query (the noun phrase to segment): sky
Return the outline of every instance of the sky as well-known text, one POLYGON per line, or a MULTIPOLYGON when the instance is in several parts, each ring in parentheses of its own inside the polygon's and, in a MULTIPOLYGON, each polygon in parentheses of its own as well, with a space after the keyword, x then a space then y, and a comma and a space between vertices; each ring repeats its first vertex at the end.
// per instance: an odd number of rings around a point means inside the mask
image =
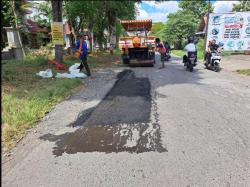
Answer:
MULTIPOLYGON (((173 13, 179 10, 178 5, 179 0, 175 1, 165 1, 161 2, 149 1, 142 1, 142 3, 138 4, 137 5, 138 13, 136 17, 136 19, 152 19, 153 22, 161 22, 165 23, 167 19, 167 15, 170 13, 173 13)), ((239 0, 233 1, 211 0, 212 3, 215 8, 214 9, 214 13, 227 13, 231 11, 234 3, 236 4, 239 3, 239 0)), ((32 17, 37 12, 35 11, 30 15, 27 17, 32 17)), ((44 2, 40 0, 41 1, 32 1, 39 3, 44 2)))
MULTIPOLYGON (((142 3, 138 4, 137 3, 138 13, 136 19, 152 19, 153 22, 163 22, 165 23, 167 19, 167 15, 170 13, 173 13, 179 10, 178 5, 178 1, 166 1, 162 2, 148 1, 142 1, 142 3)), ((214 9, 214 13, 226 13, 231 11, 234 3, 239 3, 239 1, 218 1, 215 0, 211 2, 215 8, 214 9)))

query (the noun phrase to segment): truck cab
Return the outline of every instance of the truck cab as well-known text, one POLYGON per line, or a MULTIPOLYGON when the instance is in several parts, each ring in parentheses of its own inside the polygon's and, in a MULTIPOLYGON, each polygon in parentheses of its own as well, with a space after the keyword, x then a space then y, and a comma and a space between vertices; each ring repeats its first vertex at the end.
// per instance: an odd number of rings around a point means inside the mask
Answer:
POLYGON ((153 66, 154 64, 155 48, 155 39, 156 37, 150 35, 150 33, 152 26, 152 20, 122 20, 121 24, 125 30, 125 32, 123 36, 119 38, 119 49, 121 50, 122 56, 122 60, 124 64, 139 66, 153 66))

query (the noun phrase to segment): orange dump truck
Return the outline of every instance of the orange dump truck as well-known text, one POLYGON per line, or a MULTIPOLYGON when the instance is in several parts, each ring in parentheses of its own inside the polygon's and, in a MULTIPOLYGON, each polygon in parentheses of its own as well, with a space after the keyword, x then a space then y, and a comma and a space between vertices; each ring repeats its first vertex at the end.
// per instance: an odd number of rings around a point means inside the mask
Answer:
POLYGON ((151 36, 150 37, 150 33, 152 26, 152 20, 122 20, 121 24, 125 30, 124 36, 119 38, 119 48, 121 49, 122 53, 122 60, 124 64, 127 64, 137 66, 153 66, 154 64, 155 48, 155 38, 157 37, 151 36))

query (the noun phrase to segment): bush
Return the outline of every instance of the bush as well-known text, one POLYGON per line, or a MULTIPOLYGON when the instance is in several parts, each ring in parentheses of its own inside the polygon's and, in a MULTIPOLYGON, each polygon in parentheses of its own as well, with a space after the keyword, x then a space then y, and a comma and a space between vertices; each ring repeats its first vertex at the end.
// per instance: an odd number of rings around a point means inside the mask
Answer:
POLYGON ((204 49, 205 43, 203 42, 205 42, 204 39, 199 39, 199 40, 196 46, 197 46, 198 51, 204 51, 204 49))

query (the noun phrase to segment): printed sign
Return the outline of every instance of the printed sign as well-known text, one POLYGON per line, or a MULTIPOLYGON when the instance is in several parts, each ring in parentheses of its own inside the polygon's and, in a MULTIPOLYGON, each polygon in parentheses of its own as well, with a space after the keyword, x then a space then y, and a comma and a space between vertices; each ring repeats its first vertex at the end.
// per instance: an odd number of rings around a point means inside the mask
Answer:
POLYGON ((238 13, 216 14, 210 14, 209 17, 208 28, 207 41, 206 48, 208 45, 209 41, 215 39, 217 44, 224 48, 225 51, 238 50, 236 51, 245 50, 250 50, 250 12, 236 12, 238 13))
POLYGON ((63 23, 61 22, 52 22, 51 24, 52 36, 52 40, 53 44, 58 45, 64 45, 64 34, 63 23))

